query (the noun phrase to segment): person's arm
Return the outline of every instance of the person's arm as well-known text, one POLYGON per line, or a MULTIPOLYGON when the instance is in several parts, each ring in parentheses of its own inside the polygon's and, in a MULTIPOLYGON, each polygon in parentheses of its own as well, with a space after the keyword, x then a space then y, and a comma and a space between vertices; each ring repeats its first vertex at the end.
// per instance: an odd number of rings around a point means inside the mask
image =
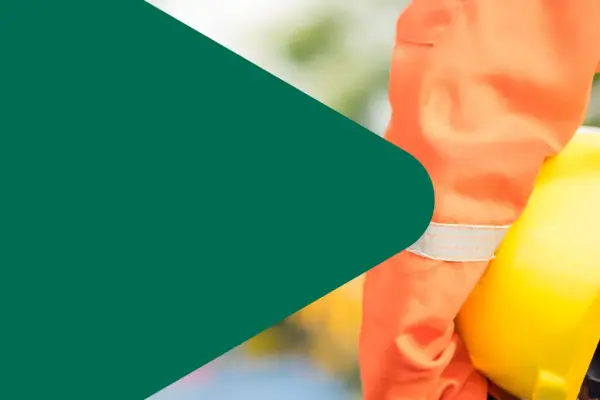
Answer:
MULTIPOLYGON (((433 223, 481 225, 490 229, 512 224, 524 209, 543 159, 562 150, 582 122, 588 101, 593 75, 600 58, 600 0, 415 0, 400 17, 390 79, 392 114, 386 138, 410 153, 422 163, 432 178, 436 200, 433 223)), ((460 308, 486 268, 488 261, 476 261, 482 254, 461 253, 462 262, 427 259, 443 252, 451 238, 429 234, 425 255, 404 251, 368 272, 364 286, 363 317, 360 345, 360 363, 364 400, 486 400, 486 381, 473 371, 468 355, 454 329, 453 322, 460 308)))

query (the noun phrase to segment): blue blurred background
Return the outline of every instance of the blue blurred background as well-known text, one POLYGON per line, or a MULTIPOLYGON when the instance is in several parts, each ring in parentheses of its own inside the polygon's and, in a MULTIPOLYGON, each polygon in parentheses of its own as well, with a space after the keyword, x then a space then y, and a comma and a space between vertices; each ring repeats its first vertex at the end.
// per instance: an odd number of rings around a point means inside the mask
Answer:
POLYGON ((202 374, 205 370, 200 371, 197 377, 192 376, 164 390, 153 398, 165 400, 187 400, 200 399, 241 400, 245 399, 278 400, 282 399, 291 400, 344 400, 349 398, 350 393, 340 382, 335 379, 327 377, 314 367, 311 361, 302 357, 269 357, 251 360, 243 355, 227 355, 226 359, 220 360, 206 368, 206 373, 202 374))

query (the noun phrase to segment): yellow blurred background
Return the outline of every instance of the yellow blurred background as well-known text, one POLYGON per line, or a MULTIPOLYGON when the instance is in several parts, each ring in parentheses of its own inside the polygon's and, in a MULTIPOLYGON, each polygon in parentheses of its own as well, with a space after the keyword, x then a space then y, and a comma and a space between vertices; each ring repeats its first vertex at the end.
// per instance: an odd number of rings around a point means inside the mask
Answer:
POLYGON ((293 315, 281 324, 270 329, 249 340, 246 344, 246 349, 250 355, 260 356, 284 351, 295 352, 302 352, 313 360, 327 373, 343 378, 350 386, 359 384, 352 381, 358 379, 356 362, 357 354, 357 345, 361 316, 361 293, 363 277, 361 276, 332 292, 293 315), (286 335, 292 336, 286 330, 304 331, 299 343, 291 343, 285 339, 286 335))

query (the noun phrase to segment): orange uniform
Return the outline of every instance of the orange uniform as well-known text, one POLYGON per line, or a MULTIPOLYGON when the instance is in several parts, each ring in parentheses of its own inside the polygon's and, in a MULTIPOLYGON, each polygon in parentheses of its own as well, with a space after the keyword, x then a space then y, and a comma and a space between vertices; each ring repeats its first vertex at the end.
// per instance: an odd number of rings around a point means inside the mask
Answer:
MULTIPOLYGON (((544 159, 560 151, 583 121, 593 77, 600 60, 600 0, 414 0, 398 19, 390 82, 391 119, 386 135, 387 139, 410 153, 422 163, 431 176, 436 194, 433 223, 503 226, 512 224, 521 213, 532 190, 536 175, 544 159)), ((448 261, 405 250, 368 272, 365 279, 360 350, 360 362, 364 400, 485 400, 488 392, 487 381, 474 371, 465 348, 454 330, 454 318, 486 268, 488 261, 448 261)))

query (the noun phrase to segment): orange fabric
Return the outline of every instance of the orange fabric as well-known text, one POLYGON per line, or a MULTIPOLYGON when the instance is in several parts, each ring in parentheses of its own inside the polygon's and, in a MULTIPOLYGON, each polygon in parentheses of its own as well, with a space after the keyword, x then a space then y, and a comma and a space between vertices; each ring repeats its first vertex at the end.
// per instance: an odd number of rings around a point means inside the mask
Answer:
MULTIPOLYGON (((520 214, 530 195, 536 174, 544 159, 562 149, 582 122, 588 102, 592 79, 600 58, 600 0, 414 0, 399 18, 390 81, 391 118, 386 138, 415 156, 430 173, 436 193, 436 205, 433 220, 437 222, 473 224, 512 224, 520 214)), ((450 263, 428 260, 403 251, 367 273, 364 287, 363 318, 360 345, 360 362, 364 400, 485 400, 488 388, 485 380, 473 370, 467 353, 454 329, 453 321, 466 298, 486 268, 487 263, 450 263)))

